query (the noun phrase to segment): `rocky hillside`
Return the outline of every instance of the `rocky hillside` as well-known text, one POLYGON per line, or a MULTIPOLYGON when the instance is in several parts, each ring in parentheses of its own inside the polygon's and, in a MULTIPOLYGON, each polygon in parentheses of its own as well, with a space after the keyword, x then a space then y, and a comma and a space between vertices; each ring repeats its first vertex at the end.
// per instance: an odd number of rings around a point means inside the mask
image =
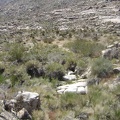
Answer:
POLYGON ((1 26, 7 25, 10 26, 18 27, 20 26, 25 28, 27 26, 32 27, 43 26, 47 24, 51 24, 57 26, 61 28, 67 28, 71 27, 76 28, 81 28, 85 26, 87 26, 90 28, 99 30, 103 31, 103 30, 111 32, 115 32, 119 34, 119 30, 120 26, 119 27, 120 19, 120 13, 119 15, 120 8, 120 4, 119 0, 70 0, 34 0, 36 1, 30 0, 13 0, 5 4, 0 13, 1 18, 0 21, 1 26))
POLYGON ((120 120, 120 1, 118 0, 0 0, 0 120, 67 120, 120 120))

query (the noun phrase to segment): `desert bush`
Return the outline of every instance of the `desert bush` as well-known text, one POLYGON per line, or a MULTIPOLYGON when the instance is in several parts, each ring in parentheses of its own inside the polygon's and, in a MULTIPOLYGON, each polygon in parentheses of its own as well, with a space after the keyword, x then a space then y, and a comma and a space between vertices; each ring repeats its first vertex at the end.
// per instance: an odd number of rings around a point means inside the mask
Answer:
POLYGON ((75 70, 77 63, 77 58, 74 54, 70 53, 68 53, 65 58, 64 60, 65 62, 65 66, 66 70, 68 70, 75 71, 75 70))
POLYGON ((33 118, 31 119, 36 120, 45 120, 45 115, 44 111, 36 110, 34 110, 32 114, 32 116, 33 118))
POLYGON ((5 65, 2 65, 5 63, 0 62, 0 74, 2 74, 5 70, 5 65))
POLYGON ((4 82, 5 78, 5 76, 3 74, 5 70, 5 65, 3 65, 2 61, 0 64, 0 83, 4 82))
POLYGON ((3 83, 5 81, 5 77, 1 74, 0 75, 0 83, 3 83))
POLYGON ((26 72, 23 66, 20 66, 16 67, 18 66, 15 66, 11 67, 11 68, 8 72, 9 76, 7 77, 10 78, 11 84, 11 86, 18 85, 23 85, 23 83, 25 83, 28 79, 29 81, 29 77, 26 72))
POLYGON ((100 77, 107 77, 112 70, 113 69, 111 61, 108 60, 104 58, 98 58, 94 60, 93 59, 92 67, 91 65, 91 70, 92 74, 97 76, 100 77))
POLYGON ((67 43, 66 46, 67 47, 72 51, 75 53, 79 53, 83 56, 88 57, 96 57, 100 55, 101 53, 101 51, 104 47, 100 44, 90 41, 84 40, 76 40, 73 42, 67 43))
POLYGON ((50 79, 50 80, 54 79, 63 80, 63 76, 65 71, 64 72, 64 68, 61 64, 57 63, 51 63, 46 66, 47 75, 50 79))
POLYGON ((74 110, 75 111, 77 107, 82 108, 85 106, 86 106, 86 100, 85 99, 86 97, 79 94, 73 93, 66 93, 62 95, 61 98, 61 109, 66 110, 74 110))
POLYGON ((64 51, 57 49, 54 51, 49 53, 47 58, 48 58, 49 63, 50 62, 54 62, 61 63, 63 62, 64 59, 65 61, 66 56, 67 56, 64 51))
POLYGON ((101 88, 98 86, 92 86, 89 90, 88 98, 89 102, 89 105, 94 109, 97 104, 101 102, 103 98, 102 95, 102 88, 101 88))
POLYGON ((88 61, 84 59, 80 58, 77 60, 77 67, 76 65, 77 74, 80 75, 86 70, 88 64, 87 63, 88 61))
POLYGON ((26 71, 28 74, 29 75, 33 78, 34 77, 38 77, 46 75, 45 74, 45 72, 42 66, 39 61, 35 60, 31 60, 27 62, 26 65, 26 71))
POLYGON ((11 61, 15 61, 20 62, 23 60, 25 53, 25 48, 22 44, 18 43, 13 43, 8 45, 10 45, 9 52, 9 56, 10 54, 9 58, 11 61))
POLYGON ((82 59, 77 60, 77 66, 81 68, 86 68, 87 66, 87 61, 86 60, 81 58, 82 59))
POLYGON ((43 38, 43 42, 48 43, 49 43, 49 44, 53 42, 54 40, 52 36, 51 37, 47 37, 47 36, 43 38))
POLYGON ((29 55, 27 60, 29 60, 34 59, 35 61, 35 59, 43 63, 43 64, 47 64, 45 63, 48 62, 48 55, 56 51, 57 52, 59 50, 57 46, 49 44, 45 45, 46 44, 37 44, 30 50, 29 55))

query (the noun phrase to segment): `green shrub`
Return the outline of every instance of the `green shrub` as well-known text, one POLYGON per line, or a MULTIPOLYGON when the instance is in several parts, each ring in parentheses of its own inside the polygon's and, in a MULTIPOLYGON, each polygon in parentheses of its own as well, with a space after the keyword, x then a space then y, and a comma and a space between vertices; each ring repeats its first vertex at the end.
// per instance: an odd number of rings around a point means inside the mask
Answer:
POLYGON ((62 94, 61 99, 61 109, 65 110, 63 109, 70 110, 75 110, 79 105, 79 108, 84 108, 82 107, 86 106, 86 96, 81 95, 76 93, 64 93, 66 94, 62 94))
POLYGON ((77 60, 77 64, 76 68, 77 72, 77 75, 82 75, 85 71, 88 66, 87 61, 87 60, 81 58, 77 60))
POLYGON ((36 77, 44 77, 45 76, 45 72, 43 67, 40 63, 39 61, 35 60, 31 60, 27 62, 26 65, 26 72, 29 73, 27 74, 31 76, 31 78, 36 77))
POLYGON ((1 73, 0 75, 0 83, 3 83, 5 79, 5 78, 1 73))
POLYGON ((75 54, 71 53, 66 53, 66 57, 64 58, 65 62, 65 66, 66 70, 70 70, 74 71, 77 64, 77 60, 78 60, 75 54))
POLYGON ((57 63, 51 63, 47 65, 46 68, 47 72, 47 76, 49 76, 50 80, 54 78, 55 79, 62 80, 63 79, 64 71, 65 73, 64 68, 61 64, 57 63))
POLYGON ((92 86, 89 90, 88 98, 89 100, 89 104, 94 108, 97 104, 101 102, 103 98, 101 88, 98 86, 92 86))
POLYGON ((32 114, 33 118, 33 120, 45 120, 45 115, 44 111, 36 110, 34 110, 32 114))
POLYGON ((100 77, 107 77, 112 70, 113 69, 111 61, 108 60, 104 58, 98 58, 94 60, 93 59, 92 67, 91 65, 91 70, 92 74, 97 76, 100 77))
POLYGON ((0 62, 0 83, 4 82, 5 78, 3 74, 5 70, 5 66, 4 63, 0 62))
POLYGON ((103 48, 103 46, 102 45, 91 41, 83 40, 76 40, 73 42, 67 43, 66 47, 67 47, 71 50, 76 53, 80 53, 82 56, 89 57, 95 57, 100 55, 101 51, 103 48))
POLYGON ((64 69, 62 65, 58 63, 51 63, 47 65, 46 68, 49 74, 50 73, 56 71, 64 71, 64 69))
POLYGON ((34 59, 35 61, 35 59, 43 63, 46 63, 48 60, 48 55, 56 51, 57 52, 59 50, 57 46, 49 44, 45 45, 46 44, 37 44, 30 50, 29 54, 28 58, 29 56, 28 60, 34 59))
POLYGON ((29 61, 25 63, 26 68, 34 67, 38 68, 40 66, 40 62, 36 60, 29 60, 29 61))
POLYGON ((22 61, 25 54, 25 48, 22 44, 18 43, 13 43, 8 45, 10 45, 9 53, 10 57, 9 59, 12 61, 18 61, 18 62, 22 61))
POLYGON ((11 81, 11 84, 12 86, 17 85, 21 85, 27 81, 28 79, 29 81, 29 77, 26 72, 24 68, 22 67, 24 66, 20 66, 18 67, 15 66, 10 68, 12 69, 9 71, 9 77, 11 81))

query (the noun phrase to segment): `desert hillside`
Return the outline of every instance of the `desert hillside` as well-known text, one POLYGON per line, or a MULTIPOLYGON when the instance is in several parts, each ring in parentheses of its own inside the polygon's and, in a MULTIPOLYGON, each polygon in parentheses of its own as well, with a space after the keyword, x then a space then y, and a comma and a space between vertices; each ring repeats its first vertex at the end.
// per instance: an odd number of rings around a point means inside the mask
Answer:
POLYGON ((73 120, 120 120, 120 0, 0 0, 0 120, 73 120))

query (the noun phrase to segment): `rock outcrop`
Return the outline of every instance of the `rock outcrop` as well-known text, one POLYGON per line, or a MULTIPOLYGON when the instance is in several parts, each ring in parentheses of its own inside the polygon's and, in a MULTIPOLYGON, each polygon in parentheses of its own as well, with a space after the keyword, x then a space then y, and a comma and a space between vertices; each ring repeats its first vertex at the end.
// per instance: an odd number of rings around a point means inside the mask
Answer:
POLYGON ((18 92, 17 96, 15 98, 16 101, 15 105, 15 109, 17 109, 17 111, 22 110, 20 109, 25 108, 30 114, 33 110, 41 108, 40 107, 40 97, 38 93, 32 92, 22 91, 24 92, 18 92))
POLYGON ((77 79, 76 74, 75 76, 74 72, 70 71, 65 75, 64 74, 63 79, 66 80, 73 80, 77 79))
POLYGON ((109 59, 113 59, 114 58, 119 59, 120 57, 120 43, 118 42, 116 42, 112 45, 107 46, 107 49, 103 50, 102 53, 102 57, 109 59))
POLYGON ((69 92, 74 93, 87 94, 88 90, 87 83, 86 81, 79 81, 72 84, 69 84, 57 87, 57 92, 61 94, 69 92))
POLYGON ((30 119, 30 120, 32 119, 31 115, 33 110, 38 110, 40 107, 40 98, 39 94, 34 92, 21 91, 19 92, 18 93, 14 99, 8 100, 4 100, 3 103, 4 108, 3 108, 4 110, 5 111, 0 114, 0 120, 3 118, 5 118, 5 120, 16 120, 19 118, 20 119, 30 119), (17 119, 14 119, 14 117, 17 118, 17 119))
POLYGON ((120 76, 117 77, 117 78, 112 81, 111 81, 104 83, 104 86, 107 86, 110 90, 114 90, 116 88, 120 85, 120 76))
POLYGON ((17 116, 12 113, 11 113, 7 111, 3 111, 0 115, 0 120, 19 120, 17 116))

